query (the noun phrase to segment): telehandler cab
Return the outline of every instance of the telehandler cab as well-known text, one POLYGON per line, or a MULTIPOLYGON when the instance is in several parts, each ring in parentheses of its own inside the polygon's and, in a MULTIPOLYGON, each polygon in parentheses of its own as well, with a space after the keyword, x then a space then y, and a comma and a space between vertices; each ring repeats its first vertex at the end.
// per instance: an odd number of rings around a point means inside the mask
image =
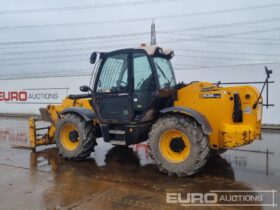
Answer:
POLYGON ((206 82, 176 83, 174 72, 170 60, 174 55, 174 51, 154 46, 141 45, 139 48, 123 49, 107 53, 93 53, 90 60, 97 70, 94 75, 93 86, 81 86, 80 90, 87 94, 70 95, 64 99, 60 105, 49 105, 45 108, 40 108, 41 118, 29 118, 31 148, 35 148, 40 145, 56 144, 59 152, 63 157, 71 159, 83 159, 88 157, 94 150, 96 143, 96 138, 103 137, 104 141, 116 145, 133 145, 147 140, 150 154, 160 171, 179 176, 187 176, 198 172, 206 162, 211 150, 218 152, 248 144, 254 140, 261 137, 262 99, 259 92, 256 88, 249 86, 221 87, 219 85, 206 82), (36 128, 36 123, 39 119, 50 122, 50 126, 46 128, 48 132, 40 138, 38 134, 43 128, 36 128))

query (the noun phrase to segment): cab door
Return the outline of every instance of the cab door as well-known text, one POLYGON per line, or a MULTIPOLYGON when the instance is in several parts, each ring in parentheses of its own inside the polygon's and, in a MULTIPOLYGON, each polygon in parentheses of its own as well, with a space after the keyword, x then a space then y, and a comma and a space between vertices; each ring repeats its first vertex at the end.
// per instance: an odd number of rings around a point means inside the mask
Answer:
POLYGON ((102 62, 99 70, 95 84, 94 90, 93 101, 93 107, 101 122, 102 123, 126 123, 130 121, 131 115, 131 107, 130 74, 130 53, 127 51, 118 51, 107 55, 102 62))
POLYGON ((153 109, 150 109, 152 105, 155 101, 157 94, 157 89, 155 73, 153 71, 152 64, 149 57, 145 51, 141 50, 134 50, 132 56, 133 78, 133 120, 144 122, 153 119, 153 112, 152 114, 153 109))

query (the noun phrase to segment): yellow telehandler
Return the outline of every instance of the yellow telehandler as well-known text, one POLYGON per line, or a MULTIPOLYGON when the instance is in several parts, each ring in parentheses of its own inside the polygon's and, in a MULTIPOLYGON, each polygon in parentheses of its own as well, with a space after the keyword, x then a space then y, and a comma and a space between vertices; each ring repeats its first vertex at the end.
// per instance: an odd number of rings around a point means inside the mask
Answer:
POLYGON ((45 108, 40 108, 41 118, 33 117, 29 119, 30 133, 30 144, 33 149, 41 145, 56 144, 59 152, 63 157, 71 159, 85 159, 93 152, 96 144, 96 138, 103 137, 104 141, 116 145, 133 145, 147 140, 150 153, 160 171, 182 177, 197 173, 206 162, 211 150, 218 152, 248 144, 261 137, 262 99, 260 92, 255 87, 247 86, 221 87, 217 84, 206 82, 176 83, 172 66, 170 61, 174 55, 174 51, 156 46, 142 45, 137 48, 123 49, 105 53, 95 52, 91 55, 90 62, 96 66, 92 86, 81 86, 80 90, 86 94, 70 95, 64 99, 60 105, 49 105, 45 108), (48 121, 50 125, 44 135, 40 137, 38 133, 42 128, 36 128, 36 122, 41 120, 48 121))

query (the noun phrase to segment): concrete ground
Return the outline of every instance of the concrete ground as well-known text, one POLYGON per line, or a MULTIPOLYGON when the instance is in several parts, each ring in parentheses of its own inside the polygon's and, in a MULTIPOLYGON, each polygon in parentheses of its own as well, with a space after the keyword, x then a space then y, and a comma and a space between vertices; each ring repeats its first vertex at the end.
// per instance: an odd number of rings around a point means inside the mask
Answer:
MULTIPOLYGON (((96 152, 91 154, 91 158, 85 161, 75 161, 65 160, 59 156, 55 147, 45 147, 37 148, 36 152, 30 150, 14 148, 13 145, 28 145, 28 130, 26 118, 0 118, 0 209, 123 209, 185 209, 186 207, 174 203, 166 204, 166 193, 206 193, 212 190, 243 190, 247 191, 256 190, 260 191, 273 189, 278 191, 274 196, 274 202, 279 205, 280 173, 280 132, 274 131, 264 131, 262 141, 258 140, 249 145, 233 150, 225 152, 222 156, 211 157, 206 165, 200 173, 190 177, 184 178, 170 177, 157 171, 147 153, 147 147, 145 143, 128 148, 118 147, 113 147, 99 139, 96 152)), ((269 209, 273 207, 260 205, 273 203, 272 192, 267 192, 264 196, 264 202, 255 202, 253 207, 229 206, 215 206, 201 207, 205 209, 269 209)), ((197 209, 196 205, 190 208, 197 209)), ((255 192, 261 194, 264 192, 255 192)))

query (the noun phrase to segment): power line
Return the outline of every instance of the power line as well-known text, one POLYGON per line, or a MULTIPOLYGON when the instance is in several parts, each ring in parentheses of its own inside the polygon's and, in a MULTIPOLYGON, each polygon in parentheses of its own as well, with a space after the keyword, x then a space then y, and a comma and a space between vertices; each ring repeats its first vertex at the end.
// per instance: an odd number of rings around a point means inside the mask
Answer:
POLYGON ((258 5, 255 6, 247 7, 236 8, 232 9, 219 10, 215 10, 211 11, 201 12, 185 14, 184 17, 189 16, 195 16, 206 15, 219 14, 233 12, 238 12, 242 11, 253 10, 264 9, 274 7, 278 7, 280 6, 279 2, 277 5, 277 3, 275 4, 258 5))
MULTIPOLYGON (((184 68, 179 68, 175 69, 175 71, 184 70, 195 70, 204 69, 219 68, 237 67, 248 66, 261 65, 276 64, 280 64, 280 61, 276 61, 278 62, 268 62, 256 63, 240 64, 228 65, 212 66, 205 66, 193 68, 183 69, 184 68)), ((224 68, 223 70, 225 70, 224 68)), ((229 68, 228 70, 230 70, 229 68)))
MULTIPOLYGON (((175 31, 189 31, 204 30, 216 28, 221 28, 230 27, 239 26, 248 25, 264 23, 271 22, 275 22, 280 21, 280 18, 270 18, 268 19, 264 19, 254 20, 238 22, 222 24, 209 25, 205 26, 191 27, 179 29, 175 29, 175 31)), ((262 31, 264 31, 263 29, 262 31)))
MULTIPOLYGON (((130 5, 149 4, 157 3, 162 2, 170 2, 179 1, 177 0, 158 0, 156 1, 140 1, 142 2, 136 1, 132 2, 114 3, 107 4, 93 5, 76 6, 53 8, 28 9, 16 10, 10 10, 0 11, 0 14, 10 14, 25 13, 46 12, 47 12, 74 10, 93 9, 107 7, 114 7, 130 5)), ((254 10, 265 9, 273 7, 278 7, 280 6, 279 2, 274 4, 270 4, 258 5, 253 6, 229 9, 219 10, 206 11, 202 12, 190 13, 179 15, 168 16, 171 17, 185 17, 207 15, 211 15, 234 12, 238 12, 250 10, 254 10)))
MULTIPOLYGON (((201 53, 220 54, 239 55, 261 56, 274 57, 280 57, 280 54, 266 54, 262 53, 246 52, 232 52, 220 51, 202 50, 183 49, 181 49, 175 48, 175 55, 177 55, 176 51, 188 52, 201 53)), ((56 52, 66 52, 75 51, 93 50, 93 47, 87 47, 85 48, 65 48, 61 49, 43 50, 24 51, 8 52, 0 52, 0 55, 9 55, 26 54, 30 53, 41 54, 56 52)), ((112 48, 113 46, 104 46, 103 48, 112 48)), ((117 47, 118 46, 114 46, 115 47, 117 47)))
MULTIPOLYGON (((4 59, 0 59, 0 61, 4 62, 7 61, 12 61, 27 60, 46 59, 55 58, 55 59, 59 58, 76 57, 89 57, 90 54, 88 53, 80 53, 78 54, 67 54, 63 55, 47 56, 38 56, 14 58, 4 59)), ((174 54, 179 57, 184 57, 209 59, 228 60, 250 60, 252 61, 254 59, 246 58, 226 57, 205 56, 197 55, 188 55, 174 54)), ((188 52, 195 52, 195 53, 199 52, 203 52, 203 53, 207 52, 212 54, 213 53, 233 54, 235 53, 233 53, 212 51, 208 51, 190 50, 184 50, 180 49, 177 51, 188 52)), ((9 64, 2 63, 2 65, 21 65, 21 63, 17 63, 15 64, 13 63, 11 64, 7 63, 9 64)), ((66 52, 71 51, 70 49, 65 49, 61 50, 60 48, 61 51, 66 52)), ((265 59, 265 61, 276 61, 274 60, 269 60, 265 59)), ((76 51, 78 50, 76 49, 72 49, 72 51, 76 51)), ((20 52, 20 54, 24 54, 26 53, 20 52)), ((85 60, 83 59, 81 59, 81 62, 85 60)), ((280 56, 278 55, 271 55, 274 56, 280 56)), ((29 64, 33 64, 33 62, 31 63, 27 63, 29 64)), ((77 48, 80 49, 84 49, 82 48, 77 48)), ((251 54, 246 54, 249 55, 253 55, 251 54)), ((41 52, 45 52, 47 51, 43 51, 41 52)), ((52 63, 51 61, 48 62, 52 63)), ((34 63, 37 64, 37 62, 34 63)), ((58 50, 53 50, 56 51, 58 50)), ((75 61, 70 61, 73 62, 75 61)))
MULTIPOLYGON (((69 46, 87 44, 87 45, 92 44, 96 44, 112 42, 117 43, 125 41, 127 45, 127 41, 130 40, 134 41, 137 40, 142 41, 142 40, 147 38, 148 41, 149 36, 147 35, 141 35, 141 37, 134 36, 133 38, 112 38, 107 40, 93 41, 95 40, 80 40, 73 42, 68 42, 70 43, 65 42, 61 43, 57 42, 51 43, 37 43, 41 45, 36 46, 32 45, 31 46, 27 45, 28 46, 20 45, 10 46, 0 47, 0 49, 21 49, 24 47, 30 47, 34 48, 43 47, 42 44, 46 45, 47 44, 48 48, 51 44, 55 44, 56 48, 59 44, 59 46, 69 46), (83 41, 80 43, 78 42, 83 41)), ((100 46, 100 48, 103 48, 103 46, 100 46)), ((132 43, 132 45, 134 44, 136 43, 132 43)), ((94 49, 94 47, 91 48, 94 49)), ((81 38, 83 38, 82 36, 81 38)))
POLYGON ((43 71, 35 72, 27 73, 29 72, 24 73, 4 74, 0 74, 0 78, 4 80, 10 79, 21 78, 45 78, 46 76, 53 77, 51 76, 56 76, 75 75, 83 75, 87 74, 92 73, 92 69, 91 68, 85 69, 80 68, 76 69, 61 70, 51 71, 43 71))
POLYGON ((278 44, 280 40, 280 39, 266 38, 262 38, 248 37, 229 37, 229 38, 233 39, 231 38, 245 40, 250 40, 263 41, 267 41, 274 42, 275 44, 275 40, 278 44))
MULTIPOLYGON (((277 42, 275 43, 280 43, 280 39, 276 38, 263 38, 247 37, 233 37, 229 36, 231 37, 224 37, 227 38, 234 39, 249 40, 265 41, 275 42, 273 43, 277 42)), ((182 36, 193 36, 204 37, 208 38, 206 37, 210 36, 212 35, 205 35, 207 36, 199 34, 182 33, 181 32, 177 33, 176 33, 177 32, 171 34, 174 34, 182 36)))
MULTIPOLYGON (((26 73, 25 76, 11 77, 0 77, 0 80, 6 80, 25 79, 46 78, 65 77, 84 76, 89 76, 92 74, 90 73, 82 73, 79 68, 79 73, 73 74, 55 75, 56 74, 50 75, 42 75, 42 73, 38 73, 38 76, 34 75, 26 76, 26 73)), ((215 66, 204 66, 192 68, 188 68, 190 66, 188 65, 180 65, 183 66, 175 69, 173 70, 178 71, 187 70, 185 71, 193 70, 206 69, 215 68, 219 68, 238 67, 247 66, 262 65, 275 64, 279 64, 280 62, 273 62, 269 63, 265 62, 267 63, 258 63, 240 64, 231 65, 215 66), (185 66, 186 68, 182 68, 185 66)), ((229 69, 222 69, 225 70, 231 70, 229 69)))
MULTIPOLYGON (((265 29, 259 30, 253 30, 242 32, 235 33, 231 33, 219 35, 210 35, 204 36, 206 35, 189 34, 183 34, 185 35, 196 36, 200 36, 200 38, 193 38, 188 40, 197 40, 209 38, 225 38, 235 36, 237 36, 251 34, 263 33, 275 31, 279 31, 280 29, 279 27, 276 28, 265 29)), ((175 30, 164 31, 160 31, 162 34, 167 33, 171 33, 171 34, 177 31, 183 31, 187 29, 173 29, 175 30)), ((173 39, 175 38, 170 38, 173 39)), ((165 38, 164 36, 163 38, 165 38)))
POLYGON ((74 54, 66 55, 68 54, 64 55, 49 56, 37 57, 38 56, 33 57, 29 57, 15 58, 4 59, 0 59, 0 62, 11 61, 17 60, 15 61, 22 60, 29 60, 42 59, 57 58, 73 57, 88 56, 89 58, 90 54, 84 53, 82 54, 74 54))
POLYGON ((71 59, 72 60, 67 59, 69 60, 54 61, 38 62, 34 62, 18 63, 12 63, 4 64, 0 64, 2 66, 12 66, 27 65, 42 64, 60 63, 76 62, 85 62, 86 60, 87 59, 81 60, 83 59, 75 59, 77 60, 71 59))
POLYGON ((58 7, 54 8, 48 8, 30 9, 26 9, 8 10, 0 11, 0 14, 17 14, 21 13, 21 14, 25 13, 29 13, 48 12, 69 11, 76 10, 87 10, 92 9, 111 8, 115 7, 132 6, 136 6, 150 4, 164 3, 167 2, 182 1, 180 0, 152 0, 154 1, 148 0, 143 0, 141 1, 136 1, 122 2, 118 2, 120 3, 113 2, 106 4, 85 5, 77 6, 58 7))
MULTIPOLYGON (((67 42, 80 41, 96 39, 100 40, 101 39, 120 38, 125 37, 136 36, 147 35, 148 32, 138 32, 140 33, 119 34, 103 36, 86 37, 68 38, 67 38, 48 40, 25 41, 13 42, 8 42, 0 43, 0 45, 16 45, 21 44, 19 45, 28 44, 37 44, 48 43, 67 42)), ((163 30, 159 32, 162 33, 171 33, 183 31, 201 30, 205 29, 214 28, 228 27, 232 26, 245 25, 252 24, 269 22, 274 21, 280 21, 280 18, 271 18, 269 19, 265 19, 250 21, 241 22, 226 24, 221 24, 208 26, 196 27, 188 28, 163 30)), ((246 32, 220 35, 208 36, 203 37, 206 38, 218 38, 231 36, 242 35, 248 34, 263 33, 271 31, 275 31, 280 30, 280 28, 271 28, 273 29, 258 30, 248 31, 246 32)))
MULTIPOLYGON (((40 56, 24 57, 16 58, 0 59, 0 62, 12 61, 27 60, 46 59, 55 58, 55 59, 59 58, 76 57, 81 57, 81 56, 85 57, 91 55, 88 53, 80 53, 78 54, 66 54, 62 55, 44 56, 40 56)), ((245 58, 241 58, 223 57, 212 57, 192 55, 181 55, 176 54, 176 56, 182 57, 201 58, 211 59, 228 60, 253 60, 251 59, 245 58)), ((186 50, 182 50, 180 51, 187 52, 193 52, 195 51, 186 50)), ((65 52, 71 51, 69 50, 62 50, 65 52)), ((272 60, 265 60, 268 61, 274 61, 272 60)), ((20 53, 23 54, 25 53, 20 53)), ((82 47, 81 49, 83 49, 82 47)), ((75 51, 77 51, 76 49, 75 51)), ((45 52, 44 50, 43 52, 45 52)), ((197 52, 196 50, 195 52, 197 52)))
MULTIPOLYGON (((9 52, 2 51, 1 50, 0 55, 12 55, 21 54, 34 53, 38 54, 53 53, 65 52, 74 51, 82 51, 89 50, 94 51, 94 50, 102 48, 102 49, 109 48, 123 48, 124 46, 128 46, 130 47, 134 45, 137 46, 135 43, 128 43, 124 44, 114 45, 107 45, 88 47, 70 48, 66 48, 41 50, 33 50, 13 51, 7 51, 9 52)), ((163 41, 160 43, 169 43, 174 41, 175 42, 193 41, 193 39, 187 39, 179 40, 177 39, 164 37, 164 39, 168 39, 168 41, 163 41)), ((256 54, 248 53, 253 55, 272 56, 280 56, 277 54, 256 54)), ((236 44, 254 44, 258 45, 258 44, 262 45, 262 43, 237 42, 236 44)), ((219 42, 226 43, 231 43, 227 41, 213 41, 204 40, 204 42, 208 42, 221 43, 219 42)), ((79 44, 74 42, 71 46, 75 44, 79 44)), ((98 42, 101 43, 106 43, 107 41, 105 42, 98 42)), ((117 42, 122 41, 123 40, 118 40, 117 42)), ((21 49, 23 47, 16 47, 21 49)), ((272 45, 274 43, 268 43, 272 45)), ((229 54, 228 52, 224 54, 229 54)), ((114 39, 113 42, 116 42, 114 39)), ((84 43, 79 43, 82 44, 86 44, 84 43)), ((278 44, 277 42, 276 45, 278 44)), ((236 53, 239 54, 241 53, 236 53)))
POLYGON ((175 66, 187 67, 185 66, 189 67, 202 67, 200 66, 188 64, 186 64, 174 63, 174 67, 175 66))
MULTIPOLYGON (((74 57, 89 57, 89 54, 74 54, 72 55, 68 55, 52 56, 30 57, 16 58, 4 59, 0 59, 0 62, 15 61, 19 61, 43 59, 52 59, 74 57)), ((185 57, 203 59, 209 59, 228 60, 244 60, 246 61, 251 60, 253 59, 239 58, 221 57, 212 57, 206 56, 188 55, 181 55, 176 54, 176 56, 181 57, 185 57)), ((0 63, 0 65, 10 65, 10 63, 0 63)), ((267 61, 276 61, 274 60, 264 60, 267 61)), ((86 59, 81 59, 81 61, 84 61, 86 59)), ((31 63, 27 63, 29 64, 33 64, 33 62, 31 63)), ((15 65, 13 62, 11 65, 15 65)), ((21 65, 21 63, 16 64, 19 65, 21 65)), ((50 63, 53 61, 49 61, 50 63)), ((37 62, 34 63, 37 64, 37 62)), ((58 61, 59 63, 59 60, 58 61)))
MULTIPOLYGON (((34 57, 30 57, 7 59, 2 59, 2 61, 19 60, 31 60, 35 59, 54 58, 62 58, 66 57, 83 56, 89 56, 89 54, 84 53, 82 54, 76 54, 66 55, 54 56, 34 57)), ((250 60, 252 59, 237 58, 217 57, 196 56, 194 55, 178 55, 176 56, 189 57, 197 58, 216 59, 236 60, 250 60)), ((73 51, 81 50, 82 49, 92 49, 90 48, 79 48, 75 49, 60 49, 52 50, 51 52, 64 51, 67 52, 72 50, 73 51)), ((3 64, 6 65, 25 65, 38 64, 38 62, 33 62, 31 63, 21 63, 3 64)), ((51 63, 70 62, 77 62, 78 60, 70 60, 68 61, 63 61, 52 62, 50 61, 45 63, 51 63)), ((44 53, 49 52, 51 51, 45 50, 41 50, 43 51, 33 51, 36 53, 44 53)), ((17 52, 23 54, 24 54, 28 51, 20 51, 22 52, 17 52)), ((273 55, 270 54, 265 56, 279 56, 277 55, 273 55)), ((234 53, 230 53, 226 52, 226 54, 232 54, 234 53)), ((189 51, 191 50, 180 50, 183 51, 189 51)), ((275 61, 273 60, 265 60, 268 61, 275 61)), ((190 51, 192 52, 196 52, 198 51, 190 51)), ((10 52, 13 54, 16 52, 10 52)), ((105 46, 108 47, 113 47, 111 46, 105 46)), ((85 61, 83 60, 79 60, 80 61, 85 61)), ((211 53, 214 51, 210 51, 211 53)), ((217 53, 217 52, 216 50, 215 53, 217 53)), ((218 53, 222 53, 220 52, 218 52, 218 53)), ((263 55, 265 54, 260 54, 263 55)))
MULTIPOLYGON (((184 57, 197 58, 202 59, 200 58, 207 59, 211 59, 226 60, 241 60, 239 61, 243 60, 246 61, 250 60, 248 61, 253 61, 253 59, 240 58, 236 58, 222 57, 216 57, 210 56, 212 57, 207 56, 203 56, 191 55, 176 55, 174 56, 184 57)), ((266 60, 265 58, 265 61, 273 62, 271 61, 275 62, 275 60, 266 60)))
MULTIPOLYGON (((279 43, 273 43, 255 42, 248 42, 232 41, 214 40, 209 40, 210 37, 210 39, 219 38, 224 38, 232 36, 241 35, 247 33, 245 34, 250 34, 257 33, 257 31, 247 31, 249 32, 239 33, 229 34, 225 35, 209 36, 201 36, 201 38, 173 38, 175 37, 170 38, 166 37, 162 37, 162 38, 167 39, 169 39, 169 41, 164 41, 160 43, 180 42, 205 42, 216 43, 235 44, 255 45, 266 45, 273 46, 280 45, 280 41, 279 43)), ((280 30, 280 28, 273 28, 275 29, 266 30, 265 32, 271 31, 275 31, 280 30)))
MULTIPOLYGON (((110 48, 110 50, 116 48, 116 49, 123 48, 128 45, 126 42, 126 45, 103 45, 102 47, 100 46, 81 48, 67 48, 59 49, 43 50, 39 50, 25 51, 21 51, 5 52, 1 52, 0 55, 9 55, 22 54, 33 53, 40 54, 58 52, 67 52, 72 51, 87 50, 91 50, 91 52, 96 50, 96 48, 100 48, 104 49, 106 48, 110 48)), ((130 44, 130 48, 133 45, 135 44, 130 44)), ((137 45, 134 46, 137 47, 137 45)), ((88 56, 90 54, 89 52, 88 56)))
POLYGON ((71 69, 63 70, 49 71, 40 70, 39 72, 29 72, 21 73, 5 74, 0 74, 0 77, 6 77, 4 76, 8 77, 23 76, 32 76, 50 74, 50 75, 55 74, 55 75, 60 74, 68 73, 85 72, 87 73, 92 70, 87 69, 83 69, 79 68, 77 69, 71 69))
MULTIPOLYGON (((89 25, 102 24, 106 24, 111 23, 109 24, 120 23, 131 22, 135 22, 140 21, 138 22, 145 21, 149 21, 154 17, 147 17, 145 18, 128 19, 110 20, 93 21, 85 22, 81 22, 63 23, 46 24, 34 25, 27 25, 9 26, 4 26, 0 27, 0 30, 17 29, 39 28, 48 27, 53 27, 70 26, 74 26, 89 25)), ((157 19, 160 18, 162 17, 157 17, 157 19)))
MULTIPOLYGON (((89 54, 71 54, 73 55, 68 55, 52 56, 34 57, 13 58, 9 59, 0 59, 0 62, 12 61, 29 60, 44 59, 48 59, 52 58, 56 59, 58 58, 77 57, 83 57, 83 59, 77 60, 68 60, 71 62, 75 62, 79 61, 83 62, 86 60, 84 59, 87 55, 89 58, 89 54)), ((181 55, 176 54, 176 56, 180 57, 184 57, 184 58, 188 57, 189 58, 206 59, 231 60, 236 61, 236 60, 240 61, 244 60, 245 61, 254 61, 254 59, 244 58, 240 58, 222 57, 207 56, 187 55, 181 55)), ((27 65, 38 64, 38 62, 30 62, 28 63, 0 63, 0 65, 13 65, 11 66, 20 65, 27 65)), ((60 63, 60 62, 64 63, 66 61, 61 61, 57 60, 59 61, 46 61, 46 63, 60 63)), ((266 59, 262 61, 271 62, 276 60, 268 60, 266 59)), ((39 64, 41 63, 40 61, 39 64)))
MULTIPOLYGON (((121 34, 109 35, 98 36, 86 37, 66 38, 47 40, 26 41, 10 42, 4 42, 0 43, 0 46, 13 45, 37 44, 48 43, 70 42, 76 41, 89 40, 94 40, 118 38, 128 37, 135 36, 147 35, 149 32, 140 32, 136 33, 121 34)), ((263 33, 267 32, 276 31, 280 30, 280 28, 275 28, 263 30, 257 30, 242 32, 236 33, 222 34, 224 35, 203 36, 204 40, 206 38, 221 38, 231 36, 235 36, 249 34, 263 33)), ((177 31, 184 31, 189 29, 184 28, 186 29, 177 29, 163 30, 158 32, 162 34, 167 33, 171 33, 177 31)), ((190 41, 194 41, 198 39, 198 38, 194 39, 189 39, 190 41)))
MULTIPOLYGON (((149 17, 129 19, 109 20, 93 21, 85 22, 65 23, 46 24, 32 25, 9 26, 4 26, 0 27, 0 30, 15 29, 21 29, 49 27, 53 27, 72 26, 91 25, 98 24, 108 24, 121 23, 134 22, 147 21, 151 21, 153 18, 158 20, 161 19, 168 19, 177 18, 182 16, 185 14, 180 14, 182 15, 167 16, 149 17)), ((204 30, 208 29, 217 28, 229 27, 247 25, 256 24, 279 21, 280 19, 280 18, 272 18, 268 19, 264 19, 247 21, 246 21, 227 24, 220 24, 209 26, 202 26, 189 28, 183 29, 186 30, 204 30)))
POLYGON ((176 69, 174 70, 179 69, 180 69, 184 67, 185 68, 187 68, 192 67, 190 68, 199 67, 206 67, 202 65, 196 65, 185 63, 181 63, 173 62, 172 65, 173 65, 173 69, 176 69))
POLYGON ((242 32, 236 33, 223 34, 223 35, 208 36, 208 38, 221 38, 231 36, 237 36, 251 34, 263 33, 275 31, 279 31, 280 29, 280 27, 276 27, 278 28, 265 29, 261 30, 255 30, 242 32))
MULTIPOLYGON (((0 52, 0 55, 10 55, 21 54, 32 53, 41 54, 55 52, 64 52, 73 51, 90 50, 94 50, 94 48, 98 48, 96 46, 94 47, 75 48, 64 48, 60 49, 42 50, 30 50, 7 52, 0 52)), ((237 55, 243 54, 243 55, 247 54, 247 55, 274 56, 280 56, 279 54, 265 54, 249 53, 237 52, 239 53, 212 51, 208 51, 211 53, 233 54, 239 54, 237 55)), ((122 47, 124 46, 122 45, 110 45, 104 46, 103 44, 102 48, 122 47)), ((205 52, 205 50, 203 51, 191 50, 183 49, 185 50, 179 49, 179 51, 183 51, 200 52, 205 52)), ((193 41, 193 39, 183 39, 183 41, 193 41)), ((170 38, 172 42, 173 41, 178 41, 178 39, 170 38)), ((230 42, 223 41, 221 42, 224 43, 228 43, 230 42)), ((118 42, 121 41, 125 41, 125 39, 121 40, 118 40, 118 42)), ((222 41, 215 41, 213 42, 218 43, 222 41)), ((138 38, 133 38, 130 40, 134 40, 138 38)), ((244 44, 253 44, 248 42, 244 44)), ((116 42, 115 40, 111 40, 111 41, 116 42)), ((257 44, 262 44, 260 43, 254 43, 257 44)), ((110 42, 110 40, 107 41, 110 42)), ((22 47, 17 47, 20 48, 22 47)))
POLYGON ((45 50, 39 50, 25 51, 27 50, 23 51, 19 51, 7 52, 0 52, 0 55, 10 55, 23 54, 32 53, 41 54, 55 52, 61 52, 78 51, 89 50, 93 50, 93 47, 87 47, 83 48, 70 48, 72 49, 68 48, 59 49, 45 50))
MULTIPOLYGON (((144 35, 148 35, 146 34, 150 32, 139 32, 139 33, 119 34, 103 36, 87 37, 67 38, 58 39, 46 40, 27 41, 13 42, 4 42, 0 43, 0 46, 13 45, 33 44, 51 43, 64 42, 69 42, 85 40, 89 40, 98 39, 96 40, 102 39, 119 38, 126 37, 144 35)), ((263 30, 256 30, 239 33, 225 34, 226 35, 207 36, 203 37, 204 39, 207 38, 216 38, 223 37, 240 35, 249 34, 261 33, 265 32, 274 31, 280 30, 280 28, 271 28, 273 29, 263 30)), ((159 33, 169 33, 173 31, 178 31, 182 29, 177 29, 179 30, 171 30, 159 31, 159 33)), ((187 40, 194 41, 198 39, 180 39, 183 40, 187 40)))
POLYGON ((261 56, 276 57, 280 57, 280 54, 265 54, 261 53, 245 52, 234 52, 218 51, 202 50, 198 50, 182 49, 176 49, 175 52, 176 54, 176 51, 190 52, 201 53, 209 53, 213 54, 213 53, 217 54, 221 54, 238 55, 244 55, 257 56, 261 56))
POLYGON ((137 33, 119 34, 112 35, 108 35, 87 37, 67 38, 55 39, 49 40, 45 40, 27 41, 9 42, 4 42, 0 43, 0 45, 10 45, 27 44, 32 44, 49 43, 66 42, 78 41, 85 40, 104 39, 119 38, 126 37, 144 35, 148 35, 146 34, 150 32, 141 32, 137 33))
POLYGON ((86 73, 80 74, 82 73, 76 73, 78 74, 73 74, 57 75, 43 75, 33 76, 17 77, 13 77, 7 78, 1 77, 0 80, 11 80, 28 79, 34 79, 45 78, 43 79, 48 78, 55 78, 64 77, 62 78, 71 77, 76 77, 85 76, 89 76, 92 74, 90 73, 86 73))

